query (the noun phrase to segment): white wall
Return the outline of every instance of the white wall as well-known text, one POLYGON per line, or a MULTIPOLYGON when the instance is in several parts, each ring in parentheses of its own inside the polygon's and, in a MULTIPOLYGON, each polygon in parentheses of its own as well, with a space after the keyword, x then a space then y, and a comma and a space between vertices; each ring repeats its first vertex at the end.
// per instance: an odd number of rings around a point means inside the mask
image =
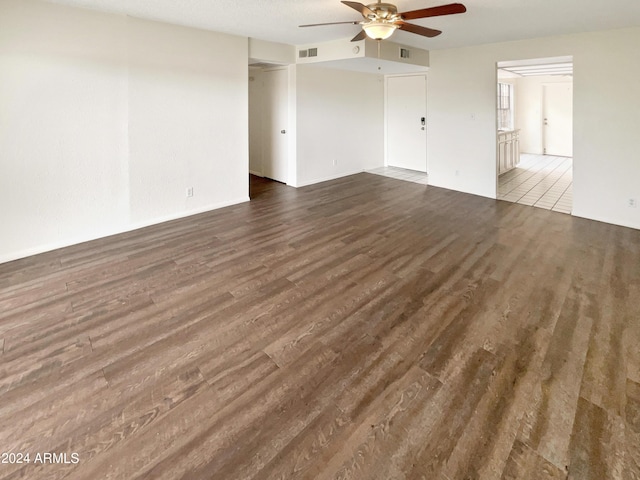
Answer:
POLYGON ((296 85, 297 147, 297 184, 301 186, 355 173, 384 165, 384 146, 383 142, 384 128, 384 84, 382 76, 372 74, 338 70, 309 65, 298 65, 296 69, 297 79, 296 85))
POLYGON ((296 59, 296 48, 292 45, 285 44, 249 38, 249 57, 252 62, 265 62, 281 64, 285 65, 295 63, 296 59))
POLYGON ((637 53, 637 46, 640 42, 640 28, 626 29, 546 38, 454 49, 432 51, 430 55, 431 67, 428 78, 428 154, 431 184, 493 198, 496 194, 496 117, 495 108, 496 62, 570 55, 574 58, 574 215, 632 227, 640 229, 640 209, 627 207, 628 198, 640 199, 640 162, 636 161, 640 142, 636 133, 640 130, 640 117, 636 114, 640 108, 640 57, 637 53), (610 71, 622 72, 613 84, 610 71))
POLYGON ((128 221, 128 171, 126 126, 127 122, 126 18, 19 0, 3 0, 0 6, 0 261, 11 259, 90 235, 105 235, 119 228, 128 221))
POLYGON ((543 154, 543 89, 544 84, 559 83, 573 83, 572 77, 560 76, 532 76, 530 77, 522 77, 515 80, 515 127, 520 129, 520 151, 524 153, 539 154, 543 154))
MULTIPOLYGON (((383 93, 383 77, 378 75, 339 70, 308 65, 293 65, 288 67, 289 83, 289 124, 288 128, 289 152, 289 171, 287 184, 297 187, 356 173, 383 165, 383 128, 384 124, 383 93)), ((253 173, 262 174, 262 131, 260 123, 262 98, 264 94, 262 86, 262 72, 251 69, 250 76, 254 79, 249 85, 250 107, 250 168, 253 173)))
POLYGON ((0 262, 182 216, 248 199, 247 80, 248 39, 27 0, 3 0, 0 4, 0 186, 0 262), (194 187, 194 197, 186 199, 186 187, 194 187))

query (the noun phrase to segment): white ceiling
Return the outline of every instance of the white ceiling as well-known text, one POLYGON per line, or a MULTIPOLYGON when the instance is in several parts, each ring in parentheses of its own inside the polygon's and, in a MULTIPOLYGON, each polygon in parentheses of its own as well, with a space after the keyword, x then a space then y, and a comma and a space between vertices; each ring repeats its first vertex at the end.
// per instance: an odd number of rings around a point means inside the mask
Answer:
MULTIPOLYGON (((362 18, 357 12, 335 0, 48 0, 52 2, 123 14, 278 42, 297 45, 319 42, 354 36, 358 31, 358 26, 350 25, 298 28, 300 24, 358 20, 362 18)), ((468 11, 463 14, 413 21, 417 24, 443 30, 443 35, 430 39, 399 31, 391 38, 397 42, 429 50, 562 34, 640 26, 640 0, 458 0, 466 5, 468 11)), ((457 0, 396 0, 399 11, 406 11, 449 3, 457 0)))

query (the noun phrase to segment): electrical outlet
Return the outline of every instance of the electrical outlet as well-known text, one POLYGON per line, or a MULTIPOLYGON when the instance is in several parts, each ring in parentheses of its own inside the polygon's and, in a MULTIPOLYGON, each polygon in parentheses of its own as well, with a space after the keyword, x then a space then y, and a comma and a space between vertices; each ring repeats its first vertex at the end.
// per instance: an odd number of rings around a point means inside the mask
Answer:
POLYGON ((188 187, 186 191, 186 194, 187 198, 193 197, 194 193, 194 191, 193 187, 188 187))
POLYGON ((628 206, 632 208, 637 208, 637 200, 634 198, 630 198, 628 201, 628 206))
POLYGON ((459 176, 460 173, 459 170, 455 170, 455 176, 459 176))
POLYGON ((333 159, 333 166, 337 166, 338 162, 337 159, 333 159))

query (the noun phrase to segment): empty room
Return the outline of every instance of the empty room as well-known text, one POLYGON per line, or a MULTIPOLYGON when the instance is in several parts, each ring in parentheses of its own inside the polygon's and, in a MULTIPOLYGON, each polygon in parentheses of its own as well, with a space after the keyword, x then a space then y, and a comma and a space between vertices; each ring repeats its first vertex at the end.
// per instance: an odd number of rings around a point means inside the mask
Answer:
POLYGON ((432 0, 365 3, 328 0, 241 2, 230 0, 0 0, 0 479, 424 479, 428 480, 507 479, 640 480, 640 29, 640 2, 474 0, 448 4, 432 0), (544 209, 525 201, 531 187, 544 199, 559 185, 537 181, 506 188, 504 182, 537 174, 523 161, 534 156, 540 167, 563 161, 571 166, 570 181, 544 209), (564 150, 512 139, 542 138, 557 101, 526 94, 526 88, 549 91, 564 81, 572 121, 554 139, 564 150), (570 63, 570 79, 558 80, 546 66, 570 63), (532 80, 523 77, 543 64, 545 76, 532 80), (495 95, 498 84, 515 85, 505 94, 495 95), (513 122, 498 122, 508 109, 513 122), (506 143, 510 162, 504 174, 506 143))

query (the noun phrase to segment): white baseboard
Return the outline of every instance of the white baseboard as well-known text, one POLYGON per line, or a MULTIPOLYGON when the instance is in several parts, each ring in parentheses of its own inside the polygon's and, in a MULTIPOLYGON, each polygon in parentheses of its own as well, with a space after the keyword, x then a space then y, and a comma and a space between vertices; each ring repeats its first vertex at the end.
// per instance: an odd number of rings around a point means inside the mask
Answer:
POLYGON ((584 219, 610 224, 633 229, 640 230, 640 224, 619 219, 607 217, 603 217, 596 215, 591 215, 586 213, 579 210, 574 209, 571 214, 572 216, 584 219))
POLYGON ((111 236, 129 232, 178 219, 185 218, 249 201, 249 197, 242 198, 210 205, 189 211, 157 218, 152 220, 136 223, 102 233, 72 238, 59 242, 39 246, 3 255, 0 255, 0 264, 59 249, 111 236))
POLYGON ((308 181, 303 181, 297 184, 296 187, 302 187, 311 185, 327 181, 329 181, 344 177, 361 173, 365 171, 362 169, 354 170, 354 171, 345 172, 331 176, 316 179, 308 181))

